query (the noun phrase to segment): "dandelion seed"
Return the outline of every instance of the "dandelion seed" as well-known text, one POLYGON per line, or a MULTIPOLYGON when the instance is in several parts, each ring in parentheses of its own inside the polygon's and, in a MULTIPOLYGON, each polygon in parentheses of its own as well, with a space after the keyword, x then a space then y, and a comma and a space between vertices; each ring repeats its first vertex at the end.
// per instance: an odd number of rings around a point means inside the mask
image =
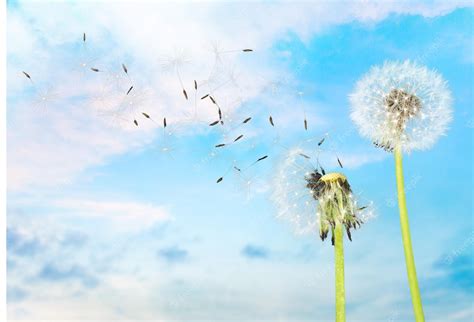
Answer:
POLYGON ((138 124, 137 120, 134 120, 134 123, 137 127, 138 125, 138 124))
POLYGON ((217 104, 216 103, 215 99, 211 96, 209 94, 209 97, 213 104, 217 104))
POLYGON ((244 124, 249 122, 252 118, 250 117, 246 118, 242 123, 244 123, 244 124))
POLYGON ((222 120, 222 112, 220 108, 218 108, 218 112, 219 120, 222 120))
POLYGON ((343 168, 343 166, 339 158, 337 158, 338 163, 341 168, 343 168))
POLYGON ((194 87, 197 92, 198 86, 198 85, 196 80, 194 80, 194 87))
POLYGON ((273 126, 274 126, 274 124, 272 116, 270 116, 269 119, 270 124, 273 126))
POLYGON ((202 100, 210 96, 208 95, 210 94, 207 94, 203 96, 200 98, 202 100))
POLYGON ((167 123, 166 116, 163 120, 163 127, 166 128, 167 127, 167 123))
POLYGON ((322 139, 318 142, 318 146, 320 146, 324 143, 325 139, 324 137, 323 139, 322 139))
POLYGON ((187 93, 185 89, 183 89, 183 94, 186 100, 188 100, 188 96, 187 93))
POLYGON ((305 118, 304 121, 304 127, 306 131, 308 128, 307 124, 307 120, 305 118))
POLYGON ((99 72, 99 69, 92 67, 91 66, 91 70, 95 72, 99 72))
POLYGON ((241 169, 235 166, 234 165, 234 169, 240 172, 241 172, 241 169))
POLYGON ((147 118, 150 119, 150 117, 147 113, 143 112, 142 111, 142 115, 147 118))
POLYGON ((209 126, 214 126, 218 124, 219 123, 219 119, 218 121, 215 121, 209 124, 209 126))
POLYGON ((243 137, 243 135, 239 135, 235 140, 234 138, 234 142, 238 141, 239 140, 243 137))
POLYGON ((132 90, 134 87, 135 86, 131 86, 128 90, 126 94, 126 95, 130 95, 129 94, 132 90))
POLYGON ((218 144, 214 146, 217 148, 223 147, 227 144, 218 144))
POLYGON ((307 155, 303 153, 299 153, 299 155, 307 159, 309 159, 311 158, 307 155))
POLYGON ((23 74, 30 80, 31 80, 31 76, 27 73, 24 71, 22 71, 23 74))
POLYGON ((243 49, 243 52, 253 52, 253 49, 252 49, 246 48, 248 49, 243 49))
POLYGON ((220 183, 223 179, 223 177, 221 177, 217 179, 216 183, 220 183))
POLYGON ((83 33, 83 41, 85 44, 86 40, 86 33, 83 33))
POLYGON ((255 163, 259 162, 269 157, 267 156, 269 155, 264 155, 266 156, 261 157, 255 161, 255 163))
POLYGON ((122 68, 124 72, 128 75, 128 70, 125 64, 122 63, 122 68))

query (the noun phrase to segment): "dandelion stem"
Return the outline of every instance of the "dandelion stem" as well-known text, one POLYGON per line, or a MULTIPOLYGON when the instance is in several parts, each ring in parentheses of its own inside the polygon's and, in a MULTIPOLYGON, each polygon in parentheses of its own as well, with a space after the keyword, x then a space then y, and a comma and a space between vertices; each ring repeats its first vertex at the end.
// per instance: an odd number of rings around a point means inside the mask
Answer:
POLYGON ((401 229, 407 272, 415 318, 417 322, 421 322, 425 321, 417 278, 413 251, 411 241, 408 216, 406 202, 404 187, 402 156, 401 150, 398 146, 394 151, 395 157, 395 162, 397 186, 398 197, 401 229))
POLYGON ((345 322, 345 297, 344 274, 344 261, 343 238, 343 227, 341 223, 337 223, 334 232, 334 238, 335 260, 335 268, 336 308, 336 322, 345 322))

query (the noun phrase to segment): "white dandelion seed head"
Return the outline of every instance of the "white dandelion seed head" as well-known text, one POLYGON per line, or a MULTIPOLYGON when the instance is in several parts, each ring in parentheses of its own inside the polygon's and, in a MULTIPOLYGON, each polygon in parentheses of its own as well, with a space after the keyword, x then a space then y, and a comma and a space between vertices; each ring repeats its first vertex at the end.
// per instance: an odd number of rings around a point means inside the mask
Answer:
POLYGON ((432 147, 440 136, 444 135, 452 118, 452 98, 446 82, 439 73, 407 60, 403 62, 386 62, 381 66, 375 66, 357 82, 354 92, 350 95, 351 107, 351 118, 358 127, 361 135, 372 140, 375 145, 390 151, 399 146, 403 151, 422 150, 432 147))
POLYGON ((322 174, 312 163, 307 151, 300 148, 294 148, 289 151, 277 169, 274 179, 272 197, 277 207, 277 216, 290 222, 294 228, 295 232, 300 234, 311 233, 318 233, 323 241, 338 223, 344 225, 349 239, 352 239, 350 230, 358 228, 363 222, 360 218, 361 210, 369 207, 358 207, 347 178, 341 173, 333 173, 322 174))

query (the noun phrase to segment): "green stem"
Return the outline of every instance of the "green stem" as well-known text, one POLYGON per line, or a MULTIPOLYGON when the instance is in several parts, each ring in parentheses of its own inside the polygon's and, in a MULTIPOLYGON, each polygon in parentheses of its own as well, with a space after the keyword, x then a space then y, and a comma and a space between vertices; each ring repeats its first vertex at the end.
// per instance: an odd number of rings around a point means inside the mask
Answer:
POLYGON ((345 322, 345 298, 344 275, 344 261, 343 238, 343 228, 341 224, 337 223, 334 232, 334 238, 335 260, 335 268, 336 308, 336 322, 345 322))
POLYGON ((417 278, 413 251, 411 241, 408 217, 405 195, 402 158, 402 154, 400 148, 396 148, 394 153, 395 155, 395 163, 396 171, 397 189, 399 206, 401 230, 407 271, 407 272, 411 295, 415 318, 417 322, 423 322, 425 321, 417 278))

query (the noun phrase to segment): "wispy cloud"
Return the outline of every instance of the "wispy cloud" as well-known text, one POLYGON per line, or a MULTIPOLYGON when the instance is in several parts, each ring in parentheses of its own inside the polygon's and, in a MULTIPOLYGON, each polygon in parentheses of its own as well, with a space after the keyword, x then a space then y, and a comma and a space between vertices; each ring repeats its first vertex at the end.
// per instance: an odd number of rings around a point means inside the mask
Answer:
POLYGON ((42 248, 42 243, 39 239, 34 236, 31 236, 24 232, 24 231, 12 228, 8 228, 7 231, 7 250, 9 254, 13 254, 19 256, 25 256, 29 257, 33 256, 39 252, 42 248))
POLYGON ((158 252, 158 256, 163 259, 169 263, 175 263, 184 261, 189 257, 188 252, 188 251, 184 249, 177 246, 173 246, 165 248, 159 250, 158 252))
POLYGON ((85 268, 79 265, 68 266, 66 267, 61 267, 55 264, 50 263, 43 266, 40 272, 38 273, 37 278, 41 280, 52 282, 76 281, 80 281, 84 287, 93 288, 97 286, 99 282, 96 278, 85 270, 85 268))
POLYGON ((10 302, 18 302, 23 300, 26 299, 29 295, 28 291, 20 287, 10 286, 8 286, 7 289, 7 301, 10 302))
POLYGON ((83 217, 87 217, 103 219, 121 225, 122 228, 127 229, 146 228, 157 222, 169 220, 171 218, 169 212, 163 207, 154 205, 150 203, 143 203, 131 201, 107 201, 83 199, 63 199, 52 202, 52 206, 57 208, 66 210, 71 213, 83 217))
POLYGON ((265 259, 269 258, 270 253, 268 249, 262 246, 251 244, 247 244, 241 251, 241 253, 244 257, 252 259, 265 259))

